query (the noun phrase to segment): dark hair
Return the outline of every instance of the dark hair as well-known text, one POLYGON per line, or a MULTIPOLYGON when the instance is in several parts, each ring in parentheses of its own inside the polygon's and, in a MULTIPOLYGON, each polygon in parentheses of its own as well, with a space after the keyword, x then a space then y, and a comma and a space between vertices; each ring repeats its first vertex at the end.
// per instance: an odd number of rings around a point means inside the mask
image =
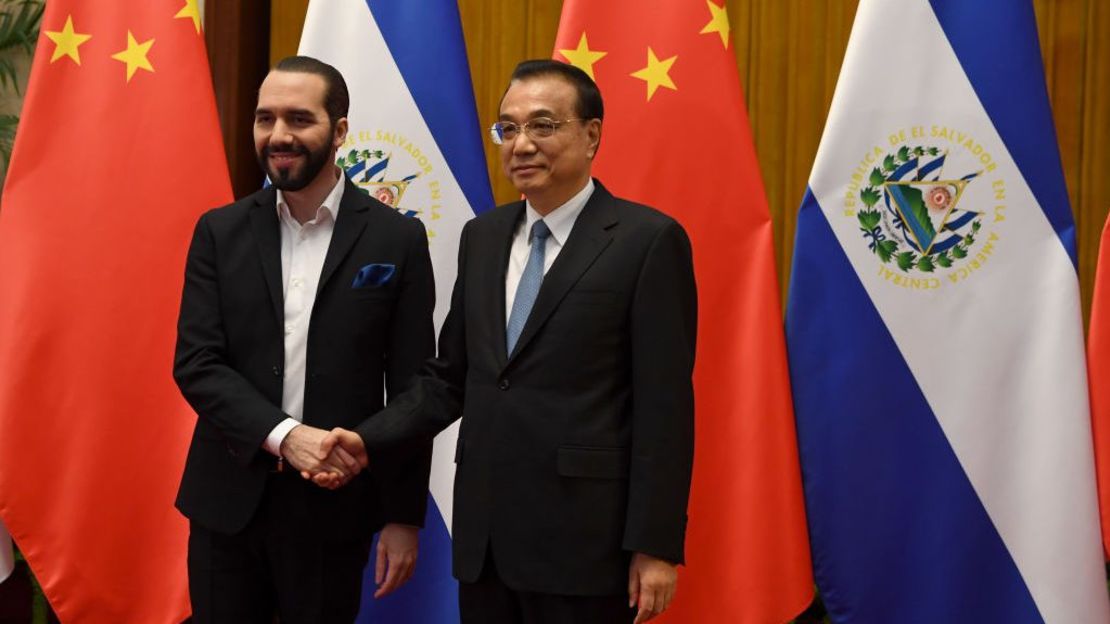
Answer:
POLYGON ((320 76, 325 81, 324 107, 333 126, 339 119, 348 116, 350 98, 346 83, 340 72, 333 66, 311 57, 303 56, 291 56, 280 60, 274 67, 274 71, 279 71, 314 74, 320 76))
POLYGON ((518 64, 514 70, 510 79, 510 83, 537 77, 555 76, 564 79, 574 87, 577 93, 577 99, 576 114, 583 119, 603 119, 604 111, 602 97, 597 85, 586 72, 573 65, 549 59, 525 60, 518 64))

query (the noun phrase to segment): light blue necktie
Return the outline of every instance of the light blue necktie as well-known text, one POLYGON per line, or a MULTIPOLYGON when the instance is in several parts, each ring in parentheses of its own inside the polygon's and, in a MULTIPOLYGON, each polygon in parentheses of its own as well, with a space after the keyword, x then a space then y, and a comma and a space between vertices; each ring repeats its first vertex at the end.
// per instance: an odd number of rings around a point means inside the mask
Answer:
POLYGON ((507 348, 507 353, 511 355, 519 338, 539 292, 544 274, 544 267, 546 240, 551 233, 549 228, 541 219, 533 224, 531 231, 532 242, 529 257, 517 288, 506 330, 507 348))

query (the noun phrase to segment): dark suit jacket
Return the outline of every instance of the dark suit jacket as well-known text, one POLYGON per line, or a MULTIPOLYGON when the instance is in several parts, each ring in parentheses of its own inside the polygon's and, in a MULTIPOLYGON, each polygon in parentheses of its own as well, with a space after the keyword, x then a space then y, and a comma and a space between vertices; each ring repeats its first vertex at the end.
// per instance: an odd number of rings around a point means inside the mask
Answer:
POLYGON ((453 536, 455 577, 467 583, 477 580, 490 543, 501 578, 513 589, 568 595, 601 595, 625 593, 630 552, 641 552, 681 563, 693 448, 693 398, 691 378, 695 352, 696 296, 689 240, 679 223, 654 209, 615 198, 599 183, 546 277, 514 352, 506 354, 505 277, 512 234, 524 211, 523 201, 503 206, 472 219, 463 230, 451 309, 441 333, 438 359, 430 361, 412 389, 357 429, 372 453, 407 439, 431 435, 462 415, 456 459, 453 536))
MULTIPOLYGON (((176 504, 188 518, 216 532, 233 533, 243 529, 256 510, 275 458, 261 447, 267 435, 286 415, 281 411, 284 353, 280 239, 275 190, 262 190, 230 205, 210 211, 200 218, 188 253, 173 376, 198 417, 176 504)), ((346 183, 320 280, 308 331, 304 423, 321 428, 352 427, 383 407, 384 389, 392 396, 402 391, 434 349, 434 287, 426 234, 420 221, 405 217, 346 183), (392 263, 397 269, 390 280, 377 288, 352 288, 356 273, 370 263, 392 263)), ((386 522, 422 525, 427 497, 430 444, 380 456, 372 468, 338 490, 313 492, 313 512, 328 520, 328 530, 352 536, 371 533, 386 522)))

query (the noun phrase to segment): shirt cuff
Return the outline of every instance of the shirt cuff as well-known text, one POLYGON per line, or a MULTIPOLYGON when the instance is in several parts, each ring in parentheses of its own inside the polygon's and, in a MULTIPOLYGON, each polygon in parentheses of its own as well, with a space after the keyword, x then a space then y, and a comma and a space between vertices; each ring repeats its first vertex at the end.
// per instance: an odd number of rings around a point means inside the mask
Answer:
POLYGON ((277 457, 281 457, 280 448, 284 439, 292 429, 301 423, 292 418, 287 418, 282 421, 272 430, 263 443, 263 448, 270 453, 277 457))

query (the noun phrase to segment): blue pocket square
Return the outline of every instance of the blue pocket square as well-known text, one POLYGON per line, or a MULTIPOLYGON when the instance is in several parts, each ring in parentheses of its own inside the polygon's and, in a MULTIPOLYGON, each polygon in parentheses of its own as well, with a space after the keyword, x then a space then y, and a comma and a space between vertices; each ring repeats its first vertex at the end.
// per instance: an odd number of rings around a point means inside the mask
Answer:
POLYGON ((352 288, 374 288, 379 287, 389 282, 395 272, 395 265, 383 263, 374 263, 363 266, 356 275, 352 284, 352 288))

